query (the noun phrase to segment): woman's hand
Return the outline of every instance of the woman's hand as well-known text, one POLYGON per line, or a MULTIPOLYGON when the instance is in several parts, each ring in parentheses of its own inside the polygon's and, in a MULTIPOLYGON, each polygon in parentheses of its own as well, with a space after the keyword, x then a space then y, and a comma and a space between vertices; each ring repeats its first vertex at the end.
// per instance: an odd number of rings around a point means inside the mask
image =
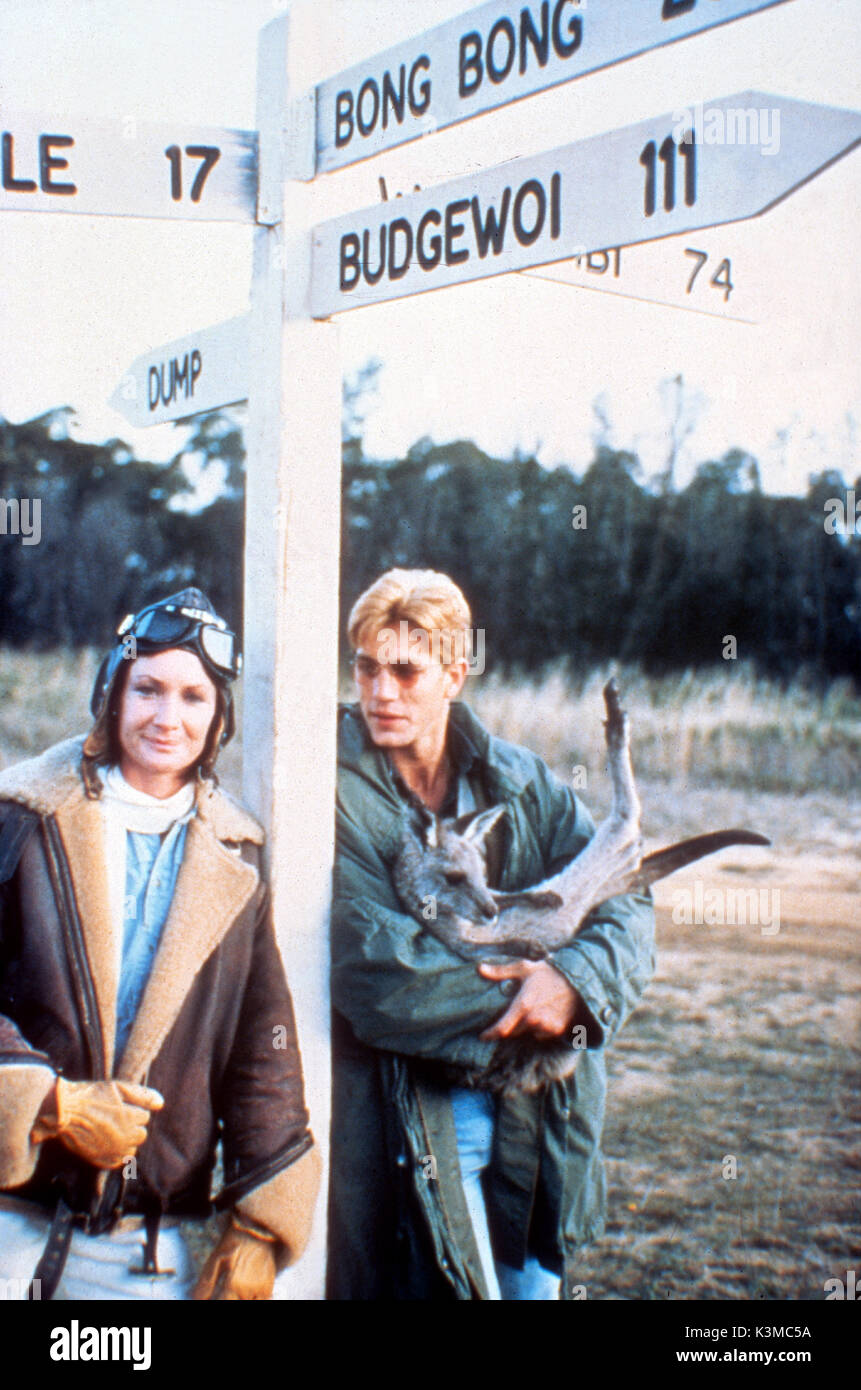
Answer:
POLYGON ((276 1271, 276 1239, 254 1233, 248 1229, 231 1223, 224 1232, 218 1244, 206 1262, 192 1296, 194 1300, 230 1301, 267 1300, 271 1298, 276 1271))
POLYGON ((57 1137, 73 1152, 100 1169, 121 1168, 145 1141, 151 1112, 159 1110, 165 1105, 162 1095, 152 1088, 122 1081, 74 1082, 58 1077, 55 1086, 44 1102, 31 1132, 34 1143, 57 1137))

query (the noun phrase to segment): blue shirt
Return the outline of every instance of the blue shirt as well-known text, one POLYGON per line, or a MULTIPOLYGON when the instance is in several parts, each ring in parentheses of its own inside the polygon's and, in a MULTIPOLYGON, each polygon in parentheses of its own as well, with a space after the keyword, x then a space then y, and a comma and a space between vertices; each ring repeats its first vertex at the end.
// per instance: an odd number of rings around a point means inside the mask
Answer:
POLYGON ((121 1056, 130 1033, 151 969, 172 899, 184 851, 189 815, 176 821, 164 835, 126 831, 126 866, 122 958, 117 1001, 116 1058, 121 1056))

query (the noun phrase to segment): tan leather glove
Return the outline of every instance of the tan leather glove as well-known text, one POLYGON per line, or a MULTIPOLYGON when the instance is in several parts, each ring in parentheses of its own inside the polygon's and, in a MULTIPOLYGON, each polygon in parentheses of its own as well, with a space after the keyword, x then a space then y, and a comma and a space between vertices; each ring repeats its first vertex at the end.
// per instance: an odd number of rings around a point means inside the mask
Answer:
POLYGON ((121 1081, 74 1082, 58 1077, 54 1088, 41 1109, 31 1134, 35 1143, 57 1136, 72 1151, 98 1168, 112 1169, 121 1167, 145 1141, 150 1113, 162 1108, 164 1100, 160 1093, 149 1087, 121 1081))
POLYGON ((271 1298, 276 1271, 276 1255, 277 1239, 268 1235, 256 1234, 243 1224, 235 1224, 235 1217, 224 1232, 218 1244, 206 1262, 192 1296, 194 1300, 231 1301, 254 1300, 267 1300, 271 1298))

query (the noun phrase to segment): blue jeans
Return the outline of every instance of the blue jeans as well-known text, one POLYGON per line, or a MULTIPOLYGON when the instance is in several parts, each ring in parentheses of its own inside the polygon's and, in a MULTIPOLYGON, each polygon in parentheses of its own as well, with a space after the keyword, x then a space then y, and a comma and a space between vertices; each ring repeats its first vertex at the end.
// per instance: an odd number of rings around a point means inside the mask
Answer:
MULTIPOLYGON (((77 1228, 73 1232, 67 1261, 54 1297, 55 1301, 106 1300, 189 1300, 195 1282, 193 1264, 177 1219, 168 1218, 161 1224, 158 1237, 158 1262, 162 1269, 171 1268, 175 1273, 156 1278, 131 1274, 132 1266, 140 1266, 145 1233, 142 1217, 123 1217, 112 1233, 94 1237, 77 1228)), ((44 1248, 51 1222, 51 1213, 35 1204, 0 1192, 0 1297, 26 1301, 27 1288, 44 1248)))
POLYGON ((546 1269, 532 1256, 527 1256, 524 1268, 520 1271, 493 1258, 485 1199, 482 1184, 482 1174, 491 1161, 496 1111, 494 1096, 488 1092, 455 1087, 451 1091, 452 1109, 457 1139, 459 1163, 465 1196, 475 1235, 483 1271, 491 1301, 553 1301, 559 1299, 560 1279, 546 1269))

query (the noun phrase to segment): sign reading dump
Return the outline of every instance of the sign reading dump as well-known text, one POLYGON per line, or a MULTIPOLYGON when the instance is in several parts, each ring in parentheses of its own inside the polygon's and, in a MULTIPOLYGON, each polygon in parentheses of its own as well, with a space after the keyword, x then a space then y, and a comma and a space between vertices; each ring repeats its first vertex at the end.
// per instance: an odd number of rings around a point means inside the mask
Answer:
POLYGON ((632 125, 536 156, 515 160, 465 178, 320 224, 313 233, 312 312, 317 318, 347 309, 488 276, 754 216, 853 147, 861 138, 861 113, 748 91, 632 125))
POLYGON ((257 134, 248 131, 151 125, 126 116, 112 121, 11 115, 4 110, 0 118, 0 211, 61 212, 191 220, 255 221, 257 189, 257 134))
POLYGON ((350 69, 317 87, 317 171, 332 170, 523 97, 719 25, 769 8, 787 0, 532 0, 526 4, 494 0, 350 69))
POLYGON ((246 314, 159 347, 135 360, 112 396, 110 404, 137 427, 172 421, 247 399, 250 355, 250 319, 246 314))

